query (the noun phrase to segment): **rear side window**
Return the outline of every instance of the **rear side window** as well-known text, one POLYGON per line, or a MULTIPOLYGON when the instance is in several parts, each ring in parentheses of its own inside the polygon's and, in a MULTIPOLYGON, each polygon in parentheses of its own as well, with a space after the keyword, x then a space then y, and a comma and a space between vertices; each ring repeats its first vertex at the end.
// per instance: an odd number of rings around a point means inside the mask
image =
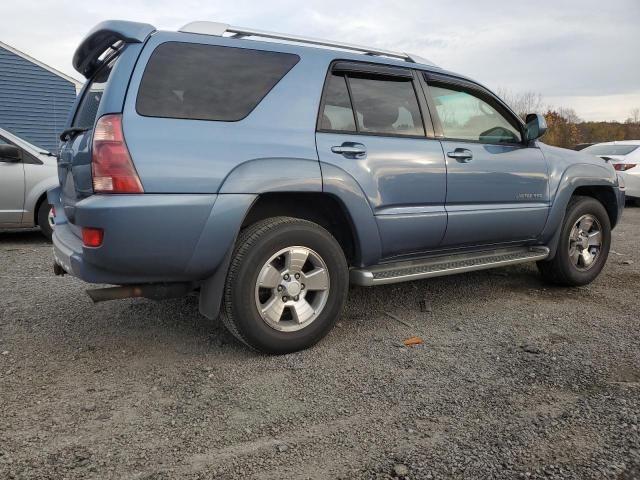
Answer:
POLYGON ((319 127, 321 130, 342 131, 348 131, 355 132, 356 128, 355 121, 347 86, 345 76, 332 74, 327 81, 323 110, 320 120, 319 127))
POLYGON ((358 118, 359 129, 363 132, 398 135, 425 135, 415 90, 411 81, 364 78, 349 78, 354 107, 358 118))
POLYGON ((275 52, 175 42, 169 42, 161 45, 153 52, 145 69, 136 103, 137 112, 143 116, 222 121, 237 121, 246 117, 299 60, 297 55, 275 52))
POLYGON ((75 114, 72 127, 90 128, 94 125, 100 102, 109 78, 117 59, 116 58, 110 62, 99 70, 89 82, 90 82, 84 93, 83 97, 75 114))
POLYGON ((411 79, 356 75, 337 73, 332 73, 327 80, 318 127, 322 131, 354 132, 387 135, 425 136, 425 132, 417 97, 411 79))

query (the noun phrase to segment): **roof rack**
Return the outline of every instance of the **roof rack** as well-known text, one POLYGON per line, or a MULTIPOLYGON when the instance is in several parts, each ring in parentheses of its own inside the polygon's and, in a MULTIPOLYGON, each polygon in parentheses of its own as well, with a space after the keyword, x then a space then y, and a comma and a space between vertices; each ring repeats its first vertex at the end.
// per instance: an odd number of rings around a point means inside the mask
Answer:
POLYGON ((418 63, 433 66, 437 66, 432 62, 416 55, 382 49, 368 47, 322 39, 285 34, 248 28, 232 26, 224 23, 205 21, 197 21, 186 24, 178 30, 181 32, 218 36, 230 34, 232 38, 257 37, 288 41, 298 43, 328 47, 354 51, 369 55, 382 56, 399 59, 413 63, 418 63))

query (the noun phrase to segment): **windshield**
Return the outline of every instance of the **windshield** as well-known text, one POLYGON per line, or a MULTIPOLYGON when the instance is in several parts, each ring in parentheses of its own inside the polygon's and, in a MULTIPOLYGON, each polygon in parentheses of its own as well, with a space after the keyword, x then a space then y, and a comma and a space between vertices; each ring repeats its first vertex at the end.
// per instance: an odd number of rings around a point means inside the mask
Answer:
POLYGON ((601 156, 614 155, 623 156, 628 154, 637 149, 639 145, 610 144, 601 144, 599 145, 594 145, 583 149, 583 152, 589 153, 595 155, 601 156))

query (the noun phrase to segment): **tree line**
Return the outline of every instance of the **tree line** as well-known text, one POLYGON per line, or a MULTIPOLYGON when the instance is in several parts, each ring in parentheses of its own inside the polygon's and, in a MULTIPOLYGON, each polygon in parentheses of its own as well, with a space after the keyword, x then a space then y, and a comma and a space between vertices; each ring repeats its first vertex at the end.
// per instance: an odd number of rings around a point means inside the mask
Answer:
POLYGON ((623 122, 599 121, 582 121, 573 109, 545 106, 542 95, 534 92, 515 93, 503 88, 497 90, 497 94, 519 115, 524 119, 527 113, 538 112, 543 112, 548 126, 547 132, 541 140, 547 144, 567 148, 574 148, 577 144, 590 143, 595 143, 625 140, 640 140, 640 108, 631 109, 629 117, 623 122))

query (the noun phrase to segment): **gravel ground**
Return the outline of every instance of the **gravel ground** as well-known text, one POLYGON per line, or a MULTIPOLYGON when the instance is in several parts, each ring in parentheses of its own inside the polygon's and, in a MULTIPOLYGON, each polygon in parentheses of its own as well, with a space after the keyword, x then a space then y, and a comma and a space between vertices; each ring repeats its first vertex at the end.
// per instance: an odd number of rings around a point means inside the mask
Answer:
POLYGON ((275 478, 615 478, 640 478, 640 315, 637 308, 640 289, 640 208, 627 208, 623 224, 614 231, 613 252, 603 273, 593 285, 574 289, 552 288, 541 283, 534 266, 522 266, 372 289, 354 289, 338 327, 313 350, 272 358, 247 351, 222 329, 198 316, 196 298, 167 301, 127 300, 93 305, 83 291, 87 286, 73 278, 52 276, 50 248, 36 232, 0 233, 0 478, 130 478, 134 479, 275 478), (400 341, 417 334, 425 344, 407 349, 400 341))

